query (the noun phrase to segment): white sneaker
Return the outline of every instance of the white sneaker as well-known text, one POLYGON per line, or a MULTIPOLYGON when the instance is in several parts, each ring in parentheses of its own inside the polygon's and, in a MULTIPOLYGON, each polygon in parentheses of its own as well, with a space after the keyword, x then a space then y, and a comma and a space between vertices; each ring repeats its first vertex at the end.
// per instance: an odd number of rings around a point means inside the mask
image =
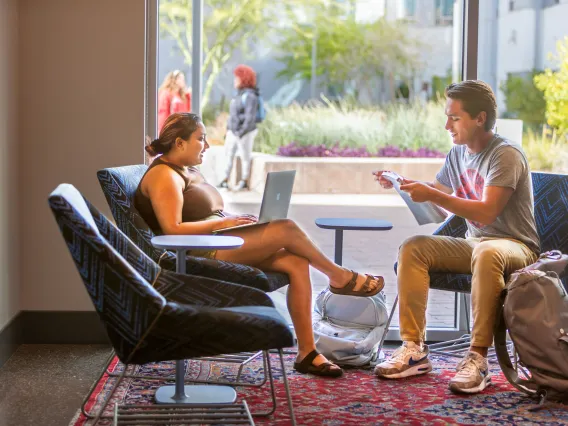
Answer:
POLYGON ((389 359, 377 365, 374 370, 375 374, 380 377, 393 379, 425 374, 432 370, 432 365, 428 358, 429 351, 427 345, 418 345, 413 342, 404 342, 403 345, 394 352, 389 359))
POLYGON ((449 389, 455 393, 467 393, 471 394, 480 392, 490 385, 491 385, 491 375, 488 368, 488 362, 486 358, 475 352, 469 351, 456 368, 457 374, 450 380, 449 389))

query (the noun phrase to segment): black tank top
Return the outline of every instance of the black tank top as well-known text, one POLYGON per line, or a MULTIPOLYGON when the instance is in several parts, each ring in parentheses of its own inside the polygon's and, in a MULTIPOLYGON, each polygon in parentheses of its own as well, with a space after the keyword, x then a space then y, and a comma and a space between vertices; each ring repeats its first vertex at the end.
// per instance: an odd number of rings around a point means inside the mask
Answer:
POLYGON ((191 222, 204 220, 213 216, 222 217, 226 216, 223 212, 224 206, 223 200, 221 195, 216 188, 206 182, 202 174, 195 167, 184 168, 167 162, 158 157, 152 163, 142 178, 134 196, 134 206, 155 234, 159 235, 163 234, 152 206, 151 200, 142 193, 141 189, 141 185, 146 175, 152 168, 162 164, 168 166, 180 175, 184 179, 185 185, 183 192, 184 201, 182 211, 182 222, 191 222))

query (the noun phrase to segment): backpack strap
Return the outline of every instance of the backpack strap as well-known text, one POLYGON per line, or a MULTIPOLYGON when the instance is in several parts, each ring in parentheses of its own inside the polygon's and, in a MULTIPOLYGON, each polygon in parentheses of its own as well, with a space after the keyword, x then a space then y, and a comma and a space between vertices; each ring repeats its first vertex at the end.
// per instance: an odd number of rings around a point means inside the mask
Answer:
POLYGON ((517 372, 513 367, 511 361, 507 348, 507 329, 504 316, 504 302, 507 295, 507 289, 505 289, 501 292, 494 331, 494 342, 495 350, 500 367, 509 383, 522 392, 523 392, 532 396, 537 396, 540 394, 540 390, 534 382, 520 378, 517 372))

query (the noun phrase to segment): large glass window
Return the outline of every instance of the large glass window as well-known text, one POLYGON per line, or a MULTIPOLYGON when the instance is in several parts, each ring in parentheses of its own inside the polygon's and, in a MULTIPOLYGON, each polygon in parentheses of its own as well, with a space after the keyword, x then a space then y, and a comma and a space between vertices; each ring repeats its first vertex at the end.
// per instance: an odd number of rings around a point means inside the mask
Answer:
POLYGON ((478 59, 478 78, 489 83, 496 93, 499 113, 498 132, 522 144, 532 169, 564 173, 568 172, 566 137, 568 114, 561 106, 568 98, 568 28, 565 24, 568 20, 568 3, 546 2, 527 2, 515 1, 512 8, 508 1, 486 2, 486 7, 480 9, 478 59))
MULTIPOLYGON (((284 0, 276 2, 268 0, 204 0, 203 21, 202 111, 211 146, 201 169, 212 184, 218 184, 225 176, 227 133, 234 124, 230 115, 247 103, 241 88, 235 86, 235 69, 243 64, 255 71, 255 92, 262 97, 267 116, 256 125, 258 132, 254 140, 251 171, 247 176, 249 191, 227 191, 223 192, 228 208, 257 214, 266 172, 283 168, 298 170, 290 214, 333 259, 334 240, 331 232, 317 229, 314 224, 315 217, 364 217, 390 220, 395 225, 393 231, 382 233, 361 232, 344 235, 344 265, 352 269, 384 275, 390 302, 396 295, 396 277, 392 268, 400 243, 411 235, 432 233, 437 225, 419 226, 398 195, 380 190, 370 174, 373 169, 389 168, 419 180, 432 180, 451 144, 444 126, 443 92, 446 85, 461 78, 462 22, 463 4, 462 0, 284 0)), ((159 0, 159 110, 164 117, 175 110, 187 109, 192 67, 192 0, 159 0)), ((429 326, 448 330, 455 328, 456 314, 455 297, 452 293, 432 291, 428 312, 429 326)), ((229 187, 234 189, 243 175, 243 164, 238 158, 229 177, 229 187)), ((328 284, 321 274, 313 273, 315 292, 328 284)))

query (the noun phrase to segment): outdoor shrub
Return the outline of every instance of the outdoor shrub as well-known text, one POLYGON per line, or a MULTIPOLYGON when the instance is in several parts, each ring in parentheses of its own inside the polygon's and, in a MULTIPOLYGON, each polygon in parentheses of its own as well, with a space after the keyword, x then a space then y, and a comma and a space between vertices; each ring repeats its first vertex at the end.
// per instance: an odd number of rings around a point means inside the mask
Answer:
POLYGON ((547 123, 554 128, 560 133, 568 134, 568 35, 561 40, 557 40, 557 56, 550 55, 557 62, 558 70, 554 71, 547 68, 544 73, 533 77, 537 87, 544 92, 544 96, 546 103, 546 113, 547 123))
POLYGON ((530 167, 532 171, 545 171, 561 173, 568 173, 568 136, 564 135, 559 136, 555 130, 551 130, 547 128, 543 128, 542 132, 535 132, 530 129, 523 134, 523 143, 522 147, 527 157, 530 167))
POLYGON ((289 148, 287 152, 291 152, 299 147, 306 147, 305 152, 316 153, 326 149, 333 153, 343 149, 354 156, 374 155, 382 148, 395 147, 401 151, 410 150, 415 152, 422 148, 446 154, 451 146, 451 140, 444 127, 446 119, 443 102, 430 102, 425 105, 417 103, 395 103, 382 108, 366 108, 350 105, 344 102, 301 106, 296 104, 286 108, 268 110, 266 119, 259 127, 259 133, 254 150, 276 155, 280 148, 289 148), (288 146, 293 142, 293 147, 288 146))
POLYGON ((545 111, 546 105, 543 93, 535 86, 533 79, 538 73, 534 70, 528 77, 518 76, 509 74, 506 81, 501 84, 500 88, 503 92, 505 96, 505 101, 508 117, 522 120, 525 125, 535 128, 538 128, 544 124, 545 120, 545 111))

